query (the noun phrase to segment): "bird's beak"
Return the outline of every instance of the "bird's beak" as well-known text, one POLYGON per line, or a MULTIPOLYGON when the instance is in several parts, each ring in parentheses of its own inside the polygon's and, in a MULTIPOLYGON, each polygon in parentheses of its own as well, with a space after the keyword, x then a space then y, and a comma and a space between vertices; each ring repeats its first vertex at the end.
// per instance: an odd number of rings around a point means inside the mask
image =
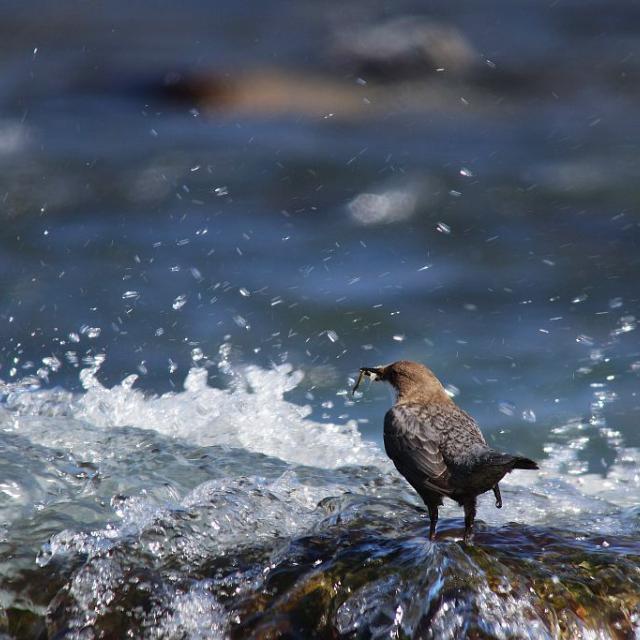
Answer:
POLYGON ((364 377, 368 377, 374 380, 382 380, 382 367, 362 367, 359 371, 359 375, 357 380, 352 390, 352 394, 353 396, 361 383, 364 377))

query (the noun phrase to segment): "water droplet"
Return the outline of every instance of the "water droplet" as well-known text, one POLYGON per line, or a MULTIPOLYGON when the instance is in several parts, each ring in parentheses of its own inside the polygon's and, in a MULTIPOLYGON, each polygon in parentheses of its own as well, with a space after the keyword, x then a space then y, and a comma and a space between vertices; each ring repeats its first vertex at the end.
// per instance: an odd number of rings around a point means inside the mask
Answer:
POLYGON ((516 407, 512 403, 506 402, 500 402, 498 405, 498 410, 502 413, 509 416, 514 416, 516 407))
POLYGON ((612 335, 620 335, 635 330, 636 326, 636 320, 635 316, 629 315, 628 316, 624 316, 619 319, 618 324, 619 325, 614 331, 613 329, 612 335))
POLYGON ((59 370, 62 364, 58 358, 54 356, 50 356, 48 357, 42 358, 42 363, 47 366, 50 370, 54 372, 59 370))
POLYGON ((187 295, 183 294, 176 297, 172 305, 172 306, 174 310, 178 310, 185 306, 187 302, 187 295))
POLYGON ((248 322, 244 317, 240 315, 235 315, 233 319, 236 325, 244 329, 248 330, 251 328, 249 323, 248 322))
POLYGON ((448 384, 445 386, 445 390, 448 396, 454 398, 452 397, 457 397, 460 393, 460 389, 454 385, 452 384, 448 384))
POLYGON ((91 327, 87 325, 83 325, 80 330, 82 334, 86 335, 89 339, 94 339, 100 336, 101 332, 101 327, 91 327))

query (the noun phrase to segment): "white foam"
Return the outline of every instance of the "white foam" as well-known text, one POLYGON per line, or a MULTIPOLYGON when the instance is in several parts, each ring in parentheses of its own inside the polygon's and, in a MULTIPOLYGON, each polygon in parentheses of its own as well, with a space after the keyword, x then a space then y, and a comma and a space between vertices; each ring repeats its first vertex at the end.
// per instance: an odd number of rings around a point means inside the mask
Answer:
POLYGON ((64 415, 68 424, 53 437, 56 443, 75 452, 87 450, 87 425, 103 429, 126 426, 148 429, 201 446, 221 445, 241 448, 279 458, 290 463, 332 468, 348 465, 386 465, 386 459, 374 444, 363 440, 354 419, 341 424, 316 422, 309 417, 312 411, 311 406, 301 406, 285 400, 284 394, 299 384, 304 376, 286 363, 267 370, 252 365, 235 371, 231 388, 227 390, 213 388, 207 385, 207 369, 191 368, 184 384, 184 391, 151 397, 132 387, 138 377, 132 375, 110 389, 102 385, 96 377, 97 367, 82 370, 80 377, 86 393, 73 395, 53 390, 12 390, 7 404, 13 412, 7 412, 5 425, 17 413, 21 418, 12 426, 23 433, 37 435, 38 427, 29 424, 28 416, 64 415))
POLYGON ((81 376, 87 392, 75 400, 73 416, 101 427, 130 426, 156 430, 164 434, 182 438, 200 446, 221 445, 234 446, 276 457, 289 462, 331 468, 347 465, 377 464, 382 459, 376 447, 362 439, 354 420, 341 424, 315 422, 309 419, 312 407, 296 405, 284 399, 283 395, 301 382, 302 374, 285 363, 267 371, 251 365, 239 371, 230 390, 215 389, 207 385, 207 370, 199 368, 192 368, 185 381, 184 392, 147 397, 141 392, 132 388, 135 378, 130 377, 110 390, 100 384, 92 370, 85 370, 81 376))

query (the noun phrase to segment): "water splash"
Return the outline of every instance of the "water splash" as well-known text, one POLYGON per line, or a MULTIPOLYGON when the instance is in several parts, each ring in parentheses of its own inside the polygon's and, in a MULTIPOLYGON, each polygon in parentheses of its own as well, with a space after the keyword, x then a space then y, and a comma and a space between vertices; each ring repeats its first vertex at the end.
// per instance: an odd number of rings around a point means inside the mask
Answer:
POLYGON ((0 406, 0 433, 13 447, 7 451, 0 503, 5 534, 23 547, 2 583, 7 593, 24 593, 28 584, 56 585, 56 594, 32 593, 35 610, 48 610, 48 634, 91 632, 119 638, 134 630, 146 637, 244 637, 281 633, 296 628, 301 635, 458 637, 469 633, 495 637, 557 637, 568 630, 572 637, 612 637, 611 628, 634 629, 634 594, 639 588, 635 561, 640 520, 636 503, 640 485, 640 452, 613 440, 617 453, 605 479, 585 469, 579 455, 587 434, 608 428, 601 411, 616 398, 605 385, 594 388, 590 415, 555 428, 539 473, 513 473, 502 482, 505 509, 495 510, 489 495, 480 499, 477 547, 468 549, 458 543, 462 524, 458 507, 442 509, 440 539, 435 545, 427 542, 425 514, 415 509, 419 501, 375 445, 364 442, 353 424, 321 424, 310 419, 310 408, 288 402, 284 395, 302 382, 302 374, 283 364, 269 370, 232 366, 230 346, 221 346, 219 370, 229 376, 229 389, 210 388, 205 368, 193 367, 181 392, 149 397, 135 388, 136 375, 109 389, 98 380, 101 357, 81 372, 82 395, 14 383, 3 387, 4 402, 0 406), (577 588, 608 595, 595 609, 577 588), (616 619, 623 601, 629 613, 616 619), (547 616, 548 602, 561 603, 547 616))
MULTIPOLYGON (((24 383, 5 388, 7 407, 20 415, 61 414, 103 429, 125 426, 149 429, 202 446, 222 445, 242 448, 276 457, 289 462, 332 468, 349 465, 386 464, 386 459, 372 443, 363 440, 353 420, 340 424, 315 422, 309 419, 312 408, 291 403, 284 399, 284 394, 301 383, 303 375, 287 364, 279 365, 268 371, 252 365, 235 370, 222 355, 221 369, 232 376, 230 389, 225 390, 208 387, 206 369, 195 367, 190 370, 184 382, 184 392, 149 397, 134 387, 138 376, 132 374, 111 389, 103 386, 97 378, 101 360, 80 372, 80 380, 86 392, 72 397, 65 393, 43 390, 37 393, 17 393, 33 387, 24 383)), ((59 443, 73 451, 83 450, 83 439, 77 442, 67 439, 59 443)))

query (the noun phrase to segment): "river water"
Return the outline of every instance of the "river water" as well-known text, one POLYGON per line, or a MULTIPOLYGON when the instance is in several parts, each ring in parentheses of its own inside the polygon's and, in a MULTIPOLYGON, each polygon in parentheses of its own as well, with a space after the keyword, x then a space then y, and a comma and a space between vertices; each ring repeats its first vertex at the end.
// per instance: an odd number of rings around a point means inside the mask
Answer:
POLYGON ((636 130, 639 24, 636 6, 623 2, 503 3, 363 3, 161 3, 153 8, 117 1, 102 6, 34 1, 0 9, 0 499, 0 634, 17 638, 528 637, 635 638, 640 632, 640 405, 638 169, 636 130), (463 408, 475 415, 492 445, 539 460, 541 472, 516 472, 504 482, 502 511, 482 497, 476 545, 461 544, 461 511, 453 504, 442 511, 439 541, 429 544, 420 503, 385 458, 381 440, 382 418, 392 399, 383 385, 366 385, 354 399, 348 393, 358 369, 405 358, 428 363, 463 408))

